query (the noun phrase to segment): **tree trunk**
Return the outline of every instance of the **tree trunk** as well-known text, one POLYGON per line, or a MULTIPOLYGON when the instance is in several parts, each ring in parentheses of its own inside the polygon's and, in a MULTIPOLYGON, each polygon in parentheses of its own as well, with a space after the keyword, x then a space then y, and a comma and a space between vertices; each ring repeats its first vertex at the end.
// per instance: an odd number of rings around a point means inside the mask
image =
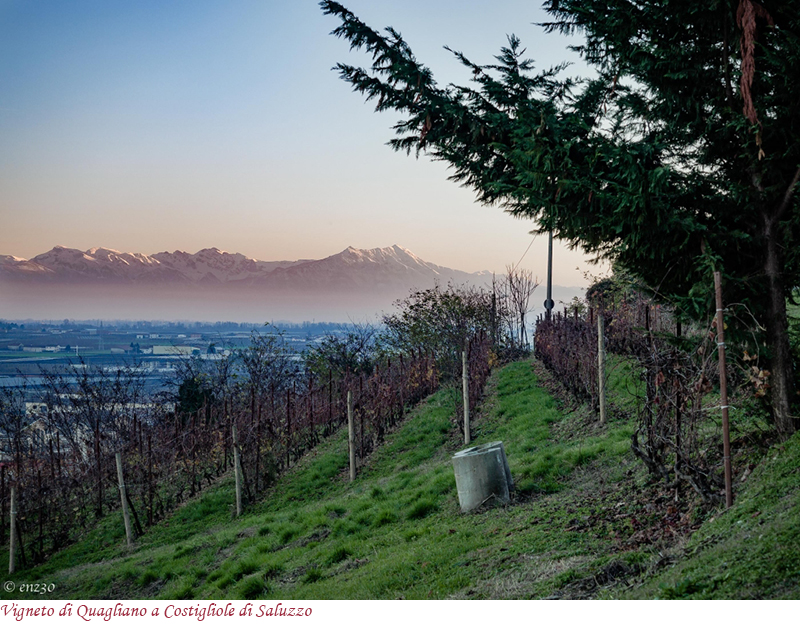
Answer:
POLYGON ((767 280, 767 288, 766 339, 770 354, 770 378, 772 411, 776 429, 784 440, 796 430, 799 422, 791 414, 791 403, 794 393, 794 373, 789 341, 786 302, 781 271, 781 258, 773 220, 767 218, 765 230, 766 256, 765 261, 765 272, 767 280))

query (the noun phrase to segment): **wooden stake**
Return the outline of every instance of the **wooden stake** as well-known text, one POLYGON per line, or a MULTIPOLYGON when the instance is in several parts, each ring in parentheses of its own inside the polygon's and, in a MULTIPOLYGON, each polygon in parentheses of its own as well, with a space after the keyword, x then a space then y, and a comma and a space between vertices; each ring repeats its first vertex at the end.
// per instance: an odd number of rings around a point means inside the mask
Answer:
POLYGON ((462 389, 463 399, 464 421, 464 441, 465 445, 469 445, 471 440, 470 433, 470 416, 469 393, 469 375, 467 357, 467 352, 465 349, 462 353, 462 389))
POLYGON ((604 337, 604 317, 602 310, 598 310, 597 320, 598 334, 598 392, 600 419, 600 424, 605 424, 606 418, 605 374, 605 360, 604 337))
POLYGON ((5 465, 1 465, 0 468, 0 540, 5 537, 5 498, 6 494, 5 465))
POLYGON ((100 425, 98 419, 95 429, 95 451, 97 475, 97 486, 98 490, 97 509, 97 518, 102 517, 103 513, 103 488, 101 463, 100 446, 100 425))
POLYGON ((257 411, 256 438, 255 469, 254 485, 255 493, 259 492, 260 465, 261 445, 261 430, 262 408, 261 402, 259 401, 257 411))
POLYGON ((147 443, 147 450, 148 464, 147 475, 148 497, 148 526, 152 526, 154 517, 154 491, 152 483, 152 455, 151 434, 148 432, 147 443))
POLYGON ((313 402, 313 374, 309 373, 308 380, 308 402, 307 406, 308 416, 308 426, 310 430, 310 447, 316 444, 316 435, 314 425, 313 402))
POLYGON ((40 497, 38 512, 38 549, 40 556, 44 551, 44 538, 43 534, 44 512, 45 501, 44 501, 41 476, 41 470, 37 469, 37 491, 40 497))
POLYGON ((329 369, 328 394, 328 422, 325 429, 325 434, 329 436, 332 430, 333 418, 333 386, 332 369, 329 369))
POLYGON ((118 478, 122 507, 123 516, 126 535, 127 546, 131 548, 133 541, 131 524, 123 472, 121 452, 115 453, 118 478))
POLYGON ((720 272, 714 272, 716 304, 716 318, 720 384, 720 392, 722 407, 723 449, 726 507, 730 508, 733 502, 732 491, 732 475, 730 441, 726 365, 723 310, 720 272))
POLYGON ((286 468, 288 469, 290 465, 291 441, 291 430, 292 432, 291 423, 291 389, 287 388, 286 397, 286 462, 286 468))
POLYGON ((356 472, 355 441, 352 395, 352 391, 348 390, 347 397, 348 436, 349 448, 350 478, 351 482, 355 480, 356 472))
POLYGON ((363 404, 366 403, 364 399, 365 396, 363 388, 364 384, 364 374, 361 374, 359 378, 359 396, 361 404, 360 403, 359 418, 359 453, 362 458, 365 456, 364 432, 364 409, 363 404))
POLYGON ((232 436, 234 460, 235 481, 236 499, 236 515, 237 517, 241 516, 242 510, 242 495, 241 472, 240 458, 238 444, 238 435, 235 423, 232 427, 232 436))
MULTIPOLYGON (((680 387, 676 388, 675 403, 675 418, 676 422, 675 435, 675 453, 676 473, 682 454, 682 438, 681 434, 682 424, 682 414, 681 407, 682 397, 680 387)), ((678 502, 680 498, 680 482, 676 481, 674 501, 678 502)), ((681 338, 681 322, 676 320, 676 337, 681 338)))
POLYGON ((13 574, 15 570, 16 542, 16 519, 17 515, 16 498, 16 486, 12 484, 10 490, 10 529, 9 552, 9 574, 13 574))

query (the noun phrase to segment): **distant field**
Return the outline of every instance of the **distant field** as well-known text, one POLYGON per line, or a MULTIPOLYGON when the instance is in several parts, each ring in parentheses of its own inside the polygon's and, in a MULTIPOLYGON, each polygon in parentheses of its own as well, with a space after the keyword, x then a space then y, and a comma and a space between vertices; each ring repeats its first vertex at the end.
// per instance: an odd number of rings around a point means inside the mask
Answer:
POLYGON ((66 358, 70 355, 66 353, 44 353, 22 352, 0 352, 0 360, 6 361, 11 360, 46 360, 44 359, 50 360, 58 358, 66 358))
POLYGON ((81 350, 77 357, 74 352, 58 352, 54 353, 46 352, 4 352, 0 351, 0 360, 4 361, 21 360, 27 361, 34 360, 45 360, 49 361, 56 360, 67 360, 69 359, 76 360, 80 357, 100 356, 111 355, 110 351, 86 350, 81 350))

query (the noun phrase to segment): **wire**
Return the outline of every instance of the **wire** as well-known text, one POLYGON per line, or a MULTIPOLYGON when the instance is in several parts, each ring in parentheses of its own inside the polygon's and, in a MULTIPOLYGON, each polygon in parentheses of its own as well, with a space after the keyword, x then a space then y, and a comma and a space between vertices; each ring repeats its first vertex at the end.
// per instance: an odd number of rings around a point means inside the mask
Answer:
POLYGON ((536 237, 534 234, 531 241, 522 256, 512 269, 512 273, 513 273, 522 261, 527 254, 531 247, 536 237))

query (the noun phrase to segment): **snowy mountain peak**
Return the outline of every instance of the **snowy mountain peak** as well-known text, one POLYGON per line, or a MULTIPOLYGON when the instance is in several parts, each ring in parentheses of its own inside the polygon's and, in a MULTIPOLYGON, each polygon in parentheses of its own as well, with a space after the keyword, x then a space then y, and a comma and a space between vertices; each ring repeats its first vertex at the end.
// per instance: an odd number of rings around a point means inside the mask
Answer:
POLYGON ((238 256, 243 256, 240 254, 231 254, 216 247, 211 247, 209 248, 204 248, 197 252, 194 256, 223 256, 227 255, 238 256))
POLYGON ((125 252, 103 247, 94 247, 85 251, 59 246, 30 260, 9 256, 0 256, 0 280, 29 282, 46 280, 48 284, 58 283, 109 284, 181 284, 205 289, 230 285, 271 290, 275 289, 299 293, 305 291, 315 292, 349 290, 381 291, 414 288, 427 288, 435 282, 478 282, 485 273, 471 274, 438 266, 420 259, 409 250, 398 245, 383 248, 361 249, 349 246, 340 253, 318 260, 284 261, 261 261, 236 253, 229 253, 215 247, 205 248, 193 254, 178 250, 151 254, 125 252))
POLYGON ((352 246, 348 246, 340 255, 348 255, 366 260, 377 261, 381 259, 394 258, 411 258, 417 260, 419 259, 409 250, 398 245, 394 245, 390 247, 365 249, 356 248, 352 246))
POLYGON ((99 247, 91 248, 85 252, 87 255, 94 256, 98 255, 98 253, 104 256, 115 255, 121 255, 124 253, 110 248, 99 247))

